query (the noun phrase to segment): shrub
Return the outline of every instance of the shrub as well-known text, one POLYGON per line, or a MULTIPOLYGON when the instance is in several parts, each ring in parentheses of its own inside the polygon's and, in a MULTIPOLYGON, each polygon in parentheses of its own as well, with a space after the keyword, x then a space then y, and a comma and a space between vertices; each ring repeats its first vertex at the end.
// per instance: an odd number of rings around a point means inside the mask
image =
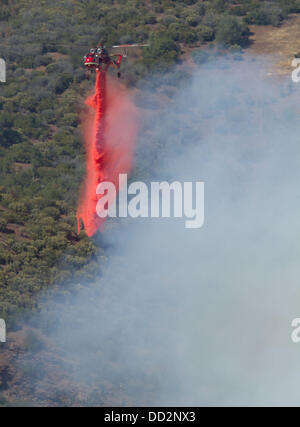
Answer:
POLYGON ((245 18, 245 22, 248 24, 265 25, 269 25, 278 26, 287 15, 285 11, 277 5, 268 5, 268 7, 265 5, 261 5, 248 13, 248 14, 245 18))
POLYGON ((234 7, 230 10, 231 15, 232 14, 238 16, 244 16, 247 14, 247 10, 246 7, 242 6, 243 5, 239 5, 234 7))
POLYGON ((244 46, 248 43, 250 31, 246 23, 240 23, 237 19, 233 17, 228 15, 221 18, 217 26, 216 33, 216 41, 222 45, 227 46, 235 45, 244 46))
POLYGON ((160 31, 162 32, 154 33, 150 38, 150 47, 144 49, 144 58, 147 65, 151 68, 158 64, 163 65, 168 65, 172 63, 178 59, 180 51, 179 47, 173 39, 168 32, 160 31))
POLYGON ((176 23, 174 23, 169 26, 169 36, 175 41, 189 44, 194 42, 198 40, 198 33, 194 28, 190 28, 188 25, 184 24, 176 23))
POLYGON ((200 25, 197 27, 198 37, 199 41, 204 42, 208 42, 214 40, 215 35, 215 31, 211 28, 204 25, 200 25))
POLYGON ((55 90, 56 94, 62 94, 69 86, 73 80, 73 76, 70 74, 64 73, 63 75, 59 77, 55 85, 55 90))
POLYGON ((0 218, 0 232, 2 232, 6 230, 8 222, 6 219, 2 218, 0 218))
POLYGON ((148 16, 146 16, 144 20, 145 25, 146 24, 148 24, 152 25, 157 23, 157 21, 156 16, 152 15, 148 16))
POLYGON ((221 13, 225 11, 226 10, 228 1, 224 0, 214 0, 213 3, 213 8, 219 13, 221 13))
POLYGON ((190 15, 186 17, 186 21, 188 25, 194 27, 198 25, 200 21, 200 17, 197 15, 195 14, 191 14, 193 15, 190 15))
POLYGON ((175 16, 171 15, 167 15, 163 17, 162 17, 159 22, 163 25, 168 27, 171 24, 177 21, 177 18, 175 16))
POLYGON ((192 56, 195 63, 201 65, 199 64, 203 64, 207 62, 210 56, 208 52, 204 50, 198 50, 194 52, 193 52, 192 56))

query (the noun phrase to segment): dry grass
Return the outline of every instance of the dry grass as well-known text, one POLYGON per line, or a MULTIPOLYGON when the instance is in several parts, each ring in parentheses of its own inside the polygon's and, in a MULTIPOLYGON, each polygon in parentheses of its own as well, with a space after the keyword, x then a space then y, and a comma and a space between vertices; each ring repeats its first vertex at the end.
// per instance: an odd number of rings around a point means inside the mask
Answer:
POLYGON ((291 15, 289 19, 280 27, 264 26, 251 26, 251 30, 254 34, 251 38, 253 42, 252 46, 248 50, 249 53, 264 55, 269 55, 275 57, 276 63, 276 68, 269 74, 285 75, 290 73, 293 69, 291 63, 295 54, 300 52, 300 15, 291 15))

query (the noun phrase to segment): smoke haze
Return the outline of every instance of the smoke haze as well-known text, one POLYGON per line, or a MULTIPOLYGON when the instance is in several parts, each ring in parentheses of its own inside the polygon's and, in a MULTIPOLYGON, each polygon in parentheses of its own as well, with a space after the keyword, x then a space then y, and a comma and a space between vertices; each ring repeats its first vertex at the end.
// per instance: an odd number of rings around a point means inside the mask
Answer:
MULTIPOLYGON (((271 82, 265 76, 266 72, 260 61, 251 58, 243 61, 216 59, 195 71, 191 80, 185 83, 163 112, 144 119, 136 163, 136 174, 140 180, 144 169, 157 180, 205 181, 205 223, 202 229, 190 230, 184 228, 184 219, 124 220, 98 237, 101 243, 105 240, 112 248, 107 265, 92 286, 84 286, 72 300, 54 305, 50 310, 59 321, 59 326, 52 334, 52 339, 68 354, 79 361, 72 373, 76 379, 88 381, 101 388, 106 383, 122 390, 122 397, 116 401, 112 395, 105 403, 160 405, 277 405, 300 404, 300 347, 291 341, 291 320, 300 316, 299 282, 300 200, 299 87, 289 81, 271 82)), ((139 102, 148 111, 146 88, 139 102)))

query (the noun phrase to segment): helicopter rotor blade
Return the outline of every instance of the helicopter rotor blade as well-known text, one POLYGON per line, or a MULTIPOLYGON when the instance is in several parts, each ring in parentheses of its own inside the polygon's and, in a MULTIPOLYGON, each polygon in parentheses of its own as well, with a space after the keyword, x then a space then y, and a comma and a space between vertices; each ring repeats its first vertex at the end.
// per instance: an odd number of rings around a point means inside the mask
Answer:
POLYGON ((112 46, 112 49, 121 48, 128 48, 143 47, 147 47, 151 45, 149 44, 126 44, 122 45, 116 45, 112 46))

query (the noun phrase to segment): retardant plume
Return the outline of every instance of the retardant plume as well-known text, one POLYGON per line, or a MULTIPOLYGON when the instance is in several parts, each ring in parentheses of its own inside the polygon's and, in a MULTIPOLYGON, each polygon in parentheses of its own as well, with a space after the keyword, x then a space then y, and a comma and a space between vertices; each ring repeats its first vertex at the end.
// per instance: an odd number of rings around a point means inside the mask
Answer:
MULTIPOLYGON (((118 191, 119 179, 119 174, 130 174, 136 138, 137 122, 137 109, 131 100, 126 88, 118 82, 107 76, 105 71, 99 70, 96 75, 95 94, 86 98, 86 103, 90 108, 90 113, 84 124, 84 136, 86 151, 86 173, 84 182, 82 187, 80 200, 77 212, 78 232, 80 231, 82 221, 88 237, 93 235, 104 226, 105 219, 98 216, 96 210, 97 202, 103 196, 96 194, 97 185, 104 181, 112 182, 118 191)), ((107 203, 110 207, 114 200, 110 199, 107 203)))

